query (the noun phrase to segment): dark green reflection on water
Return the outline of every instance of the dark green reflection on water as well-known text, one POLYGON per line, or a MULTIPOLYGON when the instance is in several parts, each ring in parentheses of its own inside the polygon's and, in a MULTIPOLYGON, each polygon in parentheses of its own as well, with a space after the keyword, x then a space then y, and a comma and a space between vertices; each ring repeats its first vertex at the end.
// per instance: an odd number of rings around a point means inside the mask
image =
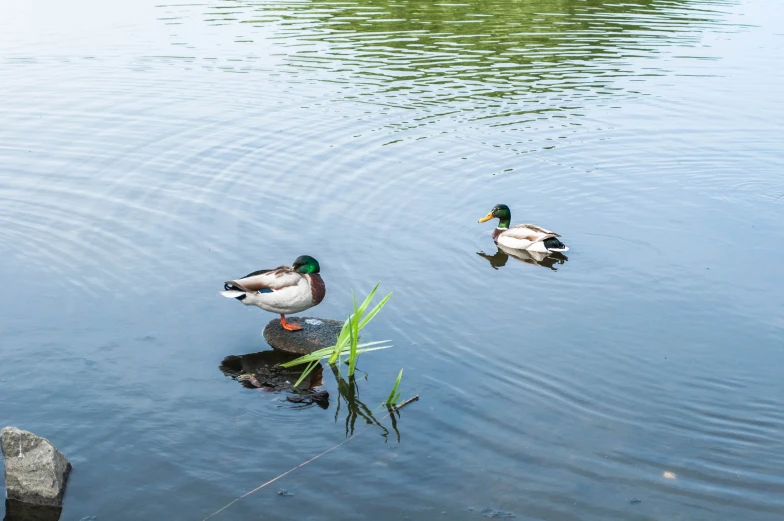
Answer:
POLYGON ((582 96, 628 91, 613 84, 618 76, 647 76, 667 73, 651 62, 651 68, 641 68, 634 58, 658 56, 666 46, 698 44, 703 29, 718 22, 719 14, 688 0, 636 0, 612 3, 595 0, 550 0, 526 1, 476 0, 443 4, 429 0, 363 0, 356 2, 253 2, 229 0, 213 5, 204 15, 209 23, 242 24, 249 28, 275 26, 274 38, 289 46, 286 65, 328 73, 325 81, 352 82, 353 95, 361 96, 368 88, 379 87, 389 96, 406 96, 402 105, 442 103, 466 98, 483 99, 485 107, 495 99, 514 98, 524 94, 578 92, 582 96))

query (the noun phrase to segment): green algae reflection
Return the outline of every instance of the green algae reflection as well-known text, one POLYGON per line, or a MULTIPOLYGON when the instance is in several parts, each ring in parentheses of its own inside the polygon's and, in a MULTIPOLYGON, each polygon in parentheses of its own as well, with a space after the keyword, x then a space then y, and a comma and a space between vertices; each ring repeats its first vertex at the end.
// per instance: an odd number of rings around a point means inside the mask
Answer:
POLYGON ((528 1, 475 0, 460 2, 365 0, 354 2, 313 1, 275 2, 224 1, 211 6, 203 16, 208 23, 241 24, 251 31, 256 27, 274 27, 274 39, 287 50, 284 63, 301 71, 308 70, 325 81, 351 84, 356 95, 384 93, 390 103, 401 105, 442 104, 469 98, 489 104, 495 99, 538 93, 596 96, 629 91, 630 87, 617 85, 617 77, 666 74, 652 59, 649 67, 641 67, 638 58, 655 58, 668 47, 698 45, 703 27, 715 25, 721 15, 702 4, 685 0, 609 2, 594 0, 550 0, 528 1))

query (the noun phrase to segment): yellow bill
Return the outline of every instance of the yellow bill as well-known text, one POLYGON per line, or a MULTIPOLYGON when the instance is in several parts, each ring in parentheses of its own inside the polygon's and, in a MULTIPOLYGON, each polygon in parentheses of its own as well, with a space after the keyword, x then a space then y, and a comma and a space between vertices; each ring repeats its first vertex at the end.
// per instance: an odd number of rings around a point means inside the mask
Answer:
POLYGON ((489 213, 479 220, 478 222, 481 223, 485 222, 493 218, 493 216, 492 212, 489 212, 489 213))

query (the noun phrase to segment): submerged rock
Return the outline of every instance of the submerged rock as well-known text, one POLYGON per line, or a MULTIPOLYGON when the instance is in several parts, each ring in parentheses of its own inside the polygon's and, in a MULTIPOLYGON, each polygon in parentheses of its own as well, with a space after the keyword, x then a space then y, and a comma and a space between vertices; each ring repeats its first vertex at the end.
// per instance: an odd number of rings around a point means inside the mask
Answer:
POLYGON ((59 521, 62 511, 61 507, 33 505, 15 500, 6 499, 5 504, 5 516, 2 521, 59 521))
POLYGON ((301 355, 309 354, 317 350, 334 345, 343 325, 343 322, 327 319, 321 319, 309 317, 287 317, 287 321, 299 323, 304 329, 297 331, 288 331, 283 329, 278 319, 271 320, 264 329, 263 334, 265 339, 274 349, 292 354, 301 355))
POLYGON ((62 453, 57 450, 49 440, 15 427, 5 427, 0 434, 0 443, 4 457, 7 499, 34 505, 61 507, 71 465, 62 453))

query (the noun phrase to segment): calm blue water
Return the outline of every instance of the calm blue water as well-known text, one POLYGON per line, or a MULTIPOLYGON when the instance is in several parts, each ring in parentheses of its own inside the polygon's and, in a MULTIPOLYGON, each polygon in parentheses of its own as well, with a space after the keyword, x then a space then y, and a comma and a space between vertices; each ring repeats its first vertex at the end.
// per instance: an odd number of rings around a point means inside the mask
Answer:
POLYGON ((330 408, 294 408, 279 395, 244 388, 218 369, 224 357, 268 350, 260 332, 272 315, 219 297, 224 280, 311 254, 320 260, 328 298, 310 314, 343 320, 353 291, 363 295, 378 281, 395 295, 367 330, 367 339, 390 339, 396 347, 361 358, 360 400, 374 414, 403 367, 402 396, 422 395, 398 419, 399 443, 387 420, 340 448, 231 507, 215 519, 284 519, 479 520, 508 513, 521 520, 654 521, 776 520, 784 517, 784 264, 784 24, 779 1, 641 0, 612 4, 591 0, 436 3, 420 0, 210 2, 197 4, 41 0, 0 4, 0 304, 0 420, 51 439, 74 464, 62 520, 202 519, 238 496, 345 439, 347 406, 337 407, 337 381, 325 370, 330 408), (476 223, 496 202, 510 205, 515 223, 532 222, 559 232, 570 247, 567 261, 541 266, 498 253, 490 237, 492 225, 476 223))

